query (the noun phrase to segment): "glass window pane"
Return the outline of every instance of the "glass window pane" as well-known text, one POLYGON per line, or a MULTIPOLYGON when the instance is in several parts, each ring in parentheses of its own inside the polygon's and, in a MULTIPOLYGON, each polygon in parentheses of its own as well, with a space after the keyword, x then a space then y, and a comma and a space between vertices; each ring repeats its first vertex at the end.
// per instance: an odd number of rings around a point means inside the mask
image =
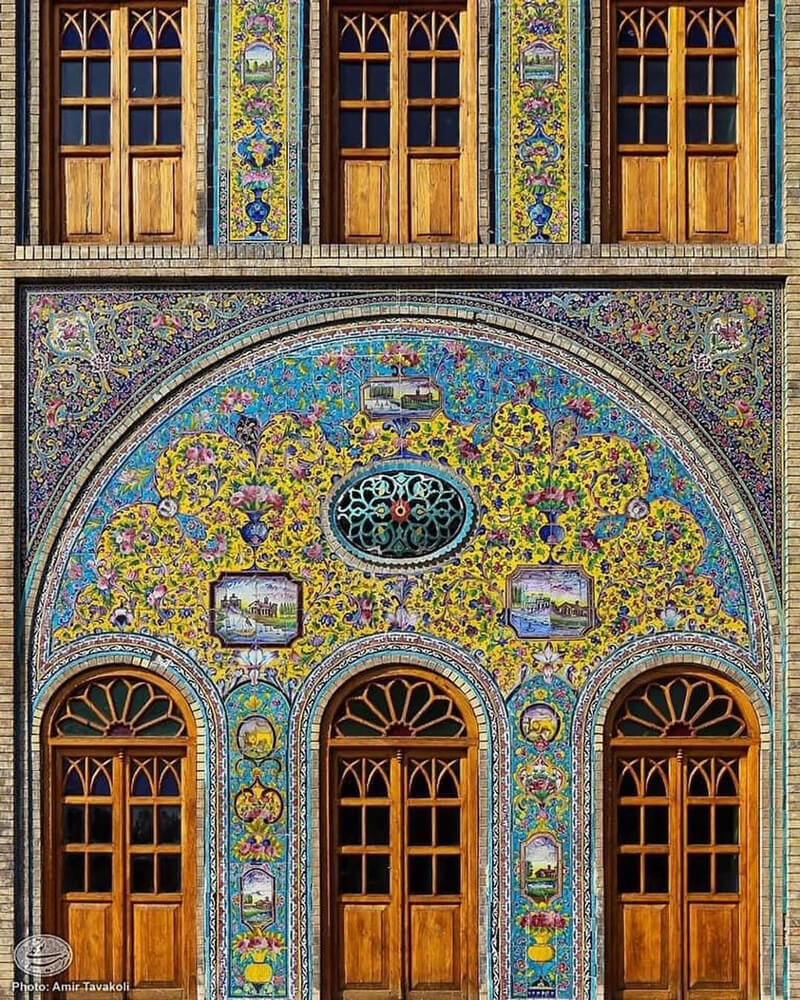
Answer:
POLYGON ((367 148, 387 148, 389 144, 390 110, 375 110, 369 109, 366 113, 367 140, 366 144, 367 148))
POLYGON ((163 107, 157 109, 158 135, 158 145, 180 145, 182 140, 181 127, 181 108, 177 107, 163 107))
POLYGON ((372 845, 388 845, 390 841, 390 808, 386 806, 367 806, 366 811, 366 843, 372 845))
POLYGON ((640 80, 639 73, 640 59, 637 57, 621 57, 617 59, 617 92, 619 96, 638 96, 640 93, 640 80))
POLYGON ((707 805, 689 805, 687 811, 688 832, 687 839, 688 844, 711 844, 711 807, 707 805))
POLYGON ((410 108, 408 114, 408 142, 409 146, 431 146, 431 110, 428 108, 410 108))
POLYGON ((93 145, 108 145, 110 142, 110 109, 106 107, 101 108, 91 108, 87 109, 87 120, 88 144, 93 145))
POLYGON ((460 844, 460 818, 461 812, 460 807, 448 807, 438 806, 436 812, 436 843, 440 846, 456 846, 460 844))
POLYGON ((174 27, 171 23, 167 23, 161 30, 158 40, 158 49, 175 49, 180 48, 180 39, 178 34, 174 27))
POLYGON ((645 142, 652 144, 665 144, 667 141, 667 110, 666 106, 647 106, 645 109, 645 142))
POLYGON ((339 138, 341 148, 362 148, 362 115, 361 111, 353 110, 344 110, 340 112, 339 121, 339 129, 340 133, 339 138))
POLYGON ((708 47, 710 41, 707 29, 703 22, 702 14, 692 20, 687 33, 687 46, 691 47, 700 48, 708 47))
POLYGON ((647 30, 645 41, 645 46, 652 48, 666 48, 666 39, 664 30, 658 20, 654 20, 647 30))
POLYGON ((650 95, 665 95, 667 92, 667 60, 664 58, 651 58, 645 60, 645 94, 650 95))
POLYGON ((450 25, 446 24, 439 32, 435 47, 440 50, 458 50, 458 41, 455 33, 450 25))
POLYGON ((74 24, 70 24, 64 32, 61 39, 61 49, 69 51, 81 50, 83 46, 80 33, 77 29, 74 24))
POLYGON ((153 40, 151 35, 147 28, 143 23, 139 23, 133 31, 130 43, 130 48, 136 50, 145 50, 153 48, 153 40))
POLYGON ((665 806, 645 806, 645 843, 652 844, 669 844, 669 808, 665 806))
POLYGON ((389 62, 371 62, 367 64, 367 100, 388 100, 389 96, 389 62))
POLYGON ((136 854, 131 857, 131 891, 135 893, 150 893, 154 891, 154 871, 153 856, 148 854, 136 854))
POLYGON ((107 59, 90 59, 87 63, 87 95, 93 97, 106 97, 110 96, 110 61, 107 59))
POLYGON ((413 846, 427 846, 433 844, 432 823, 432 807, 427 806, 423 807, 409 807, 408 812, 408 832, 409 844, 413 846))
MULTIPOLYGON (((734 48, 736 43, 734 35, 727 20, 718 18, 715 32, 714 43, 716 47, 723 48, 734 48)), ((731 13, 735 23, 736 14, 733 10, 731 13)))
POLYGON ((705 56, 700 57, 689 57, 686 61, 686 85, 687 93, 691 95, 705 95, 709 93, 709 58, 705 56))
POLYGON ((339 825, 338 836, 340 845, 357 845, 362 843, 361 815, 362 811, 360 806, 339 806, 339 825))
POLYGON ((161 844, 177 844, 181 843, 181 807, 178 805, 158 805, 158 842, 161 844))
POLYGON ((157 60, 157 71, 158 95, 163 97, 180 96, 182 91, 181 68, 181 60, 173 58, 163 58, 157 60))
POLYGON ((81 843, 85 842, 85 826, 84 809, 83 805, 64 805, 63 810, 62 835, 63 843, 81 843))
POLYGON ((640 892, 640 854, 623 854, 618 856, 618 891, 621 893, 636 893, 640 892))
POLYGON ((338 888, 340 894, 360 894, 362 890, 362 856, 349 854, 339 856, 339 884, 338 888))
POLYGON ((366 894, 385 894, 389 893, 390 877, 390 860, 389 855, 366 855, 366 894))
POLYGON ((89 805, 89 843, 96 844, 111 844, 113 839, 112 828, 112 805, 89 805))
POLYGON ((438 107, 436 111, 436 146, 441 147, 458 146, 460 141, 459 130, 459 108, 446 108, 438 107))
POLYGON ((409 37, 409 49, 413 51, 425 51, 431 49, 430 39, 425 27, 421 24, 416 24, 409 37))
POLYGON ((339 96, 340 100, 358 100, 362 98, 362 62, 340 62, 339 67, 339 96))
POLYGON ((454 98, 460 95, 460 62, 456 60, 449 60, 439 59, 436 63, 435 73, 436 77, 436 96, 442 98, 454 98))
POLYGON ((89 877, 88 882, 88 892, 104 893, 112 891, 112 855, 107 853, 88 854, 89 877))
POLYGON ((152 145, 154 137, 153 132, 153 112, 152 108, 135 108, 130 110, 130 143, 135 146, 140 145, 152 145))
POLYGON ((81 892, 85 891, 84 877, 84 861, 85 857, 83 853, 69 853, 63 855, 62 884, 62 892, 66 893, 73 892, 81 892))
POLYGON ((65 60, 61 62, 61 97, 75 97, 83 95, 83 60, 65 60))
POLYGON ((738 854, 717 854, 716 859, 716 892, 726 893, 727 892, 734 893, 739 891, 739 879, 738 858, 738 854))
POLYGON ((361 51, 360 41, 357 33, 351 24, 345 30, 340 39, 339 48, 339 52, 357 52, 361 51))
POLYGON ((377 25, 370 31, 368 39, 366 51, 372 53, 389 51, 388 42, 386 35, 382 27, 377 25))
POLYGON ((436 890, 438 895, 459 894, 461 889, 460 878, 460 855, 438 855, 437 860, 437 883, 436 890))
POLYGON ((619 844, 636 844, 640 843, 640 808, 637 806, 620 806, 618 809, 618 819, 617 838, 619 844))
POLYGON ((713 65, 713 75, 714 85, 713 92, 717 95, 735 95, 737 91, 736 71, 737 67, 737 61, 735 57, 715 57, 713 65))
POLYGON ((687 107, 687 142, 692 143, 706 144, 709 140, 708 131, 708 106, 705 105, 687 107))
POLYGON ((669 859, 667 854, 647 854, 645 858, 645 893, 669 893, 669 859))
POLYGON ((731 144, 736 142, 736 106, 715 106, 713 110, 713 139, 714 143, 720 143, 731 144))
POLYGON ((159 893, 175 893, 181 891, 181 854, 160 854, 158 857, 158 889, 159 893))
POLYGON ((720 844, 739 844, 739 807, 734 805, 728 806, 717 805, 715 811, 715 843, 720 844))
POLYGON ((410 60, 408 64, 409 72, 409 97, 413 99, 428 98, 432 96, 432 84, 431 80, 432 66, 431 60, 410 60))
POLYGON ((89 38, 89 43, 88 48, 92 50, 106 50, 110 49, 110 43, 108 33, 104 24, 97 22, 91 30, 89 38))
POLYGON ((710 854, 689 854, 687 861, 687 889, 689 893, 702 893, 711 891, 711 879, 710 854))
POLYGON ((171 767, 165 767, 160 779, 158 794, 162 796, 176 796, 180 794, 179 786, 175 771, 180 775, 181 771, 181 763, 179 760, 173 762, 175 770, 171 767))
POLYGON ((420 894, 427 895, 433 893, 433 876, 432 857, 428 856, 413 855, 408 857, 409 889, 410 894, 420 894))
POLYGON ((638 144, 640 140, 639 129, 639 105, 625 105, 618 107, 617 122, 617 142, 620 144, 638 144))
POLYGON ((62 145, 79 145, 83 143, 83 111, 79 108, 62 108, 61 113, 61 134, 60 141, 62 145))
POLYGON ((130 811, 131 835, 131 842, 134 844, 152 844, 154 831, 153 814, 153 807, 149 805, 132 806, 130 811))

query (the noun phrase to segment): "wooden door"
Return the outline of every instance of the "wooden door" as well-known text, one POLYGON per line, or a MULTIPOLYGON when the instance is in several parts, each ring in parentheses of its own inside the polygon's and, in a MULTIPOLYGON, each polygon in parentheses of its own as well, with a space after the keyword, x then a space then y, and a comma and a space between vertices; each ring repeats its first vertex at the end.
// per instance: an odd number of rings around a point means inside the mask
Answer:
POLYGON ((461 737, 426 739, 414 736, 407 719, 388 721, 393 698, 434 719, 443 703, 454 704, 449 696, 437 702, 436 690, 425 680, 392 679, 374 682, 356 691, 344 705, 344 712, 356 707, 349 719, 337 718, 329 745, 325 782, 328 800, 323 813, 323 872, 327 872, 324 928, 326 961, 323 991, 326 1000, 469 1000, 477 996, 474 876, 475 809, 474 744, 460 718, 457 724, 461 737), (383 718, 377 721, 384 736, 364 738, 363 731, 354 736, 346 731, 363 729, 364 719, 377 704, 383 718), (394 727, 401 735, 386 733, 394 727))
MULTIPOLYGON (((44 928, 69 940, 76 958, 60 979, 65 983, 128 983, 127 1000, 190 1000, 194 995, 194 963, 193 753, 186 726, 170 696, 137 677, 112 678, 100 677, 83 686, 63 703, 52 725, 47 822, 45 832, 46 855, 55 861, 46 871, 44 928), (148 729, 160 735, 159 739, 140 735, 148 729), (119 735, 127 729, 132 739, 119 735), (165 741, 164 733, 177 734, 165 741)), ((82 997, 85 991, 70 989, 70 995, 82 997)))
POLYGON ((607 940, 607 972, 611 996, 623 1000, 749 1000, 756 997, 758 946, 754 744, 731 697, 709 680, 679 679, 652 683, 628 700, 629 710, 612 741, 609 770, 607 878, 611 904, 607 940), (661 728, 663 737, 642 739, 641 732, 661 728), (712 738, 716 731, 729 736, 725 741, 712 738))
POLYGON ((378 7, 335 6, 331 10, 331 63, 333 70, 331 130, 332 166, 335 188, 331 193, 329 227, 334 241, 380 243, 473 241, 477 238, 474 45, 471 1, 464 5, 389 10, 378 7))

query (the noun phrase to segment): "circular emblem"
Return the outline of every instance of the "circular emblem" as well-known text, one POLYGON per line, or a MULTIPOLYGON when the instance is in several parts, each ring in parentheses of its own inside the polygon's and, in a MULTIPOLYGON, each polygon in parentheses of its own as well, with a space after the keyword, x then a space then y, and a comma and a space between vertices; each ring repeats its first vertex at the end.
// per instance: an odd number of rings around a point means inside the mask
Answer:
POLYGON ((14 961, 17 967, 26 973, 33 975, 54 976, 62 972, 69 967, 73 960, 73 952, 69 943, 62 938, 54 935, 32 935, 18 942, 14 950, 14 961))
POLYGON ((531 704, 522 711, 520 718, 520 730, 524 739, 536 745, 548 746, 557 736, 561 726, 561 721, 558 714, 552 707, 545 703, 540 702, 531 704))
POLYGON ((345 560, 362 569, 381 571, 418 569, 441 561, 454 553, 465 544, 477 525, 477 504, 468 485, 450 470, 426 461, 407 459, 376 463, 355 470, 338 482, 323 505, 322 520, 326 535, 345 560))
POLYGON ((244 756, 254 760, 262 760, 268 757, 274 749, 276 744, 276 737, 274 728, 268 719, 259 715, 253 715, 245 719, 239 726, 236 737, 239 750, 244 756))

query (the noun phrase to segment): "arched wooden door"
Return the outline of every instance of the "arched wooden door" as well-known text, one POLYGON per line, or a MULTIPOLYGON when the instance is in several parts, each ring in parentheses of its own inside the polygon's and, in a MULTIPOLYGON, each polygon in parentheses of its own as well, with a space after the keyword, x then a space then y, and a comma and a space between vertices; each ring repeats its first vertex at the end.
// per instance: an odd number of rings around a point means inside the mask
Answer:
POLYGON ((474 718, 456 690, 440 678, 406 667, 360 679, 344 690, 326 714, 322 808, 323 936, 323 995, 326 1000, 472 1000, 477 997, 477 826, 476 772, 477 744, 474 718))
MULTIPOLYGON (((195 996, 194 889, 195 742, 191 716, 180 698, 165 682, 141 671, 114 669, 83 676, 62 695, 46 720, 47 758, 44 810, 44 930, 69 940, 75 959, 60 979, 70 983, 128 983, 124 996, 130 1000, 191 1000, 195 996)), ((68 995, 82 998, 82 989, 68 995)))
POLYGON ((727 680, 697 672, 652 674, 623 694, 609 718, 606 779, 607 995, 615 1000, 750 1000, 758 995, 759 922, 758 917, 758 732, 754 714, 742 695, 727 680))

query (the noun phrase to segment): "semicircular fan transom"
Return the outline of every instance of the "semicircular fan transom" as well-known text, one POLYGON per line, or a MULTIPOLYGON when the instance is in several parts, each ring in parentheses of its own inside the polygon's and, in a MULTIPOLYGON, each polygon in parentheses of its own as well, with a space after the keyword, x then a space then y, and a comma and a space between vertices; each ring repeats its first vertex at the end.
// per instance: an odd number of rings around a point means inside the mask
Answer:
POLYGON ((652 681, 636 689, 627 697, 614 720, 613 735, 620 737, 660 738, 665 737, 692 738, 724 738, 747 737, 749 733, 747 724, 734 697, 719 685, 708 679, 689 675, 652 681))
POLYGON ((451 696, 430 681, 416 678, 396 677, 369 681, 344 700, 334 718, 331 729, 333 737, 370 738, 414 737, 431 738, 458 738, 467 736, 467 728, 462 714, 451 696))
POLYGON ((186 724, 182 713, 171 696, 152 682, 134 677, 119 676, 92 679, 67 697, 54 717, 52 729, 53 736, 68 737, 111 737, 126 738, 155 737, 159 738, 188 736, 186 724))

